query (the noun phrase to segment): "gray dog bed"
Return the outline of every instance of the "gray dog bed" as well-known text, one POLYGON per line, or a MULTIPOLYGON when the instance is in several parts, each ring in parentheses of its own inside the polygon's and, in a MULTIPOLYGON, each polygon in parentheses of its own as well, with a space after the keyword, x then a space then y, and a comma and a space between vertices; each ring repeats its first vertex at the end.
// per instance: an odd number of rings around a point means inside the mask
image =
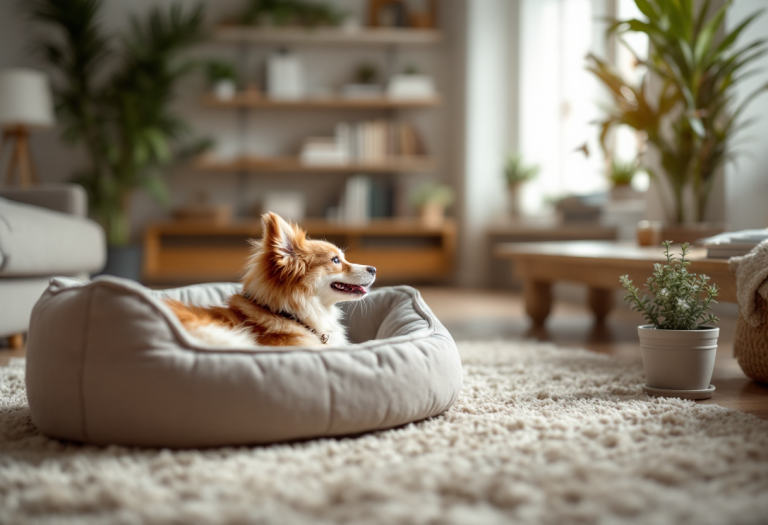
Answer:
POLYGON ((348 303, 346 321, 353 346, 315 349, 297 347, 232 350, 214 350, 192 340, 159 298, 169 297, 201 305, 220 304, 240 287, 235 284, 208 284, 155 292, 128 280, 102 276, 93 282, 54 278, 32 313, 28 342, 26 382, 32 419, 42 432, 55 437, 102 445, 111 444, 163 447, 198 447, 252 444, 350 434, 393 427, 442 413, 454 404, 462 384, 462 369, 455 343, 419 295, 410 287, 383 288, 372 292, 365 304, 348 303))

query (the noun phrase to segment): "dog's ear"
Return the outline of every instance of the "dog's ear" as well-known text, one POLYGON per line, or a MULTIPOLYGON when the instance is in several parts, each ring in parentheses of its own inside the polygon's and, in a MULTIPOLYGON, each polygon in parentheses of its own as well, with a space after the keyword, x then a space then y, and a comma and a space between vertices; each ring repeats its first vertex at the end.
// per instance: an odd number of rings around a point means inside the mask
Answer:
POLYGON ((296 267, 301 265, 300 256, 305 240, 305 234, 303 230, 288 223, 275 213, 269 212, 262 215, 263 231, 263 236, 260 244, 263 251, 268 254, 270 260, 285 271, 292 273, 301 270, 296 267))

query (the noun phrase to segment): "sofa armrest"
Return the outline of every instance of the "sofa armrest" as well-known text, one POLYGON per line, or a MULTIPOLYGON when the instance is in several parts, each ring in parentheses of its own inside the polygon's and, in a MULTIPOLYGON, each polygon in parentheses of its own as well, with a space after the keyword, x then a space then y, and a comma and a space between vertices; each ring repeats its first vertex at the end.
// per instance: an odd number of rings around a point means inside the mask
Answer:
POLYGON ((87 213, 87 196, 83 187, 77 184, 63 183, 61 184, 51 184, 30 188, 0 188, 0 197, 21 203, 38 206, 52 210, 84 217, 87 213))

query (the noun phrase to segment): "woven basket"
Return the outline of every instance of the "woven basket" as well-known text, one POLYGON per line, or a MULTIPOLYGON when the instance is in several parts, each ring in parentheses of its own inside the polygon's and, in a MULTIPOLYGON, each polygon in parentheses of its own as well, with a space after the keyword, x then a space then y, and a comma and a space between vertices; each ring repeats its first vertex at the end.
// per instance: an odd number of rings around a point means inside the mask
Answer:
POLYGON ((760 294, 756 294, 756 309, 763 322, 755 328, 745 321, 741 315, 738 319, 734 344, 734 355, 745 374, 753 380, 763 383, 768 384, 768 302, 760 294))

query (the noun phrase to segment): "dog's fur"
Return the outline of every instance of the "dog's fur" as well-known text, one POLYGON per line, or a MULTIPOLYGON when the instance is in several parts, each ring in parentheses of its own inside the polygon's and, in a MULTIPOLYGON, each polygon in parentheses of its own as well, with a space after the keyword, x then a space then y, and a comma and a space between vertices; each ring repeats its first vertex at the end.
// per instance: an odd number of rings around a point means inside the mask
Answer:
POLYGON ((273 213, 262 215, 263 237, 257 241, 252 240, 253 251, 247 263, 242 281, 243 291, 230 297, 224 306, 200 307, 173 300, 165 301, 191 335, 207 345, 232 348, 259 346, 321 346, 325 344, 337 346, 348 344, 346 332, 340 321, 341 313, 336 303, 363 299, 367 295, 375 279, 376 268, 349 263, 345 260, 343 251, 328 242, 307 239, 305 232, 273 213))

